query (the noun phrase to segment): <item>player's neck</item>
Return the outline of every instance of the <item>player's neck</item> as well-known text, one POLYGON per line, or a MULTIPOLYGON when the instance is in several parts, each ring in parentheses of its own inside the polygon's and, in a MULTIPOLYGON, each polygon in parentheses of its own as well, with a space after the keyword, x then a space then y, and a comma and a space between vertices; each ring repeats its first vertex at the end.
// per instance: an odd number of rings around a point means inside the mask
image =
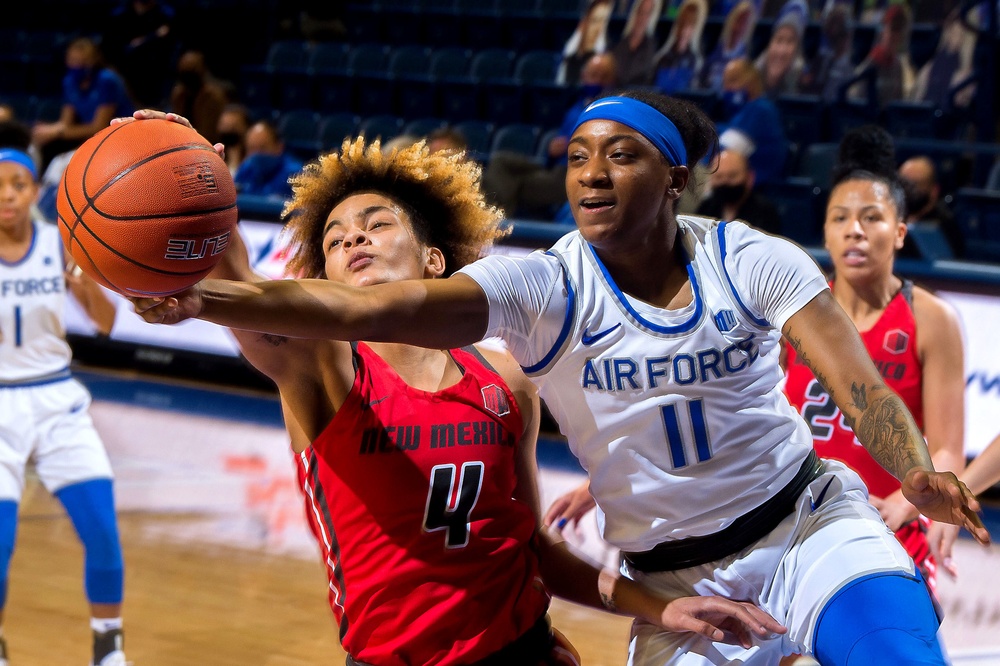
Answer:
POLYGON ((365 342, 369 347, 392 368, 407 385, 420 390, 429 391, 438 391, 455 384, 462 376, 461 370, 448 352, 444 351, 394 343, 379 343, 365 342))
POLYGON ((0 259, 9 263, 21 260, 30 247, 33 239, 33 227, 29 219, 28 223, 8 225, 0 225, 0 259))
POLYGON ((867 322, 871 317, 881 315, 901 287, 901 280, 890 273, 884 279, 863 281, 859 280, 850 281, 842 277, 836 279, 833 286, 833 292, 836 300, 858 326, 859 330, 867 330, 862 324, 867 322))

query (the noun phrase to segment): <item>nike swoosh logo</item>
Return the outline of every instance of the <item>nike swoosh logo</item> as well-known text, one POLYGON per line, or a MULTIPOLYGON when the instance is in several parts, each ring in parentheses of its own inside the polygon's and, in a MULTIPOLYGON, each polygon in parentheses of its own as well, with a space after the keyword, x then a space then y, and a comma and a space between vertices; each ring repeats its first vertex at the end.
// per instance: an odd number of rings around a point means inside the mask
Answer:
POLYGON ((363 404, 362 405, 362 409, 367 409, 371 407, 380 403, 388 398, 390 396, 384 396, 380 398, 363 404))
POLYGON ((597 342, 613 332, 621 326, 621 321, 619 323, 611 327, 593 334, 589 334, 587 330, 585 329, 582 336, 582 344, 585 346, 589 346, 597 342))

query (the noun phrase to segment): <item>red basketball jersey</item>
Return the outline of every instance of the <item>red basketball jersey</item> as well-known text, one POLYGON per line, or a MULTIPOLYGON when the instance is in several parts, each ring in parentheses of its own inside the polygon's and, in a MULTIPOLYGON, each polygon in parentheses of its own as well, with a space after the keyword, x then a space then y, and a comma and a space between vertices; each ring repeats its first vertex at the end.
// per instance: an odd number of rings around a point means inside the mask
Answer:
MULTIPOLYGON (((811 428, 816 451, 822 457, 840 460, 856 471, 866 483, 871 494, 876 497, 886 497, 900 488, 900 482, 877 463, 857 439, 853 430, 845 423, 843 415, 806 365, 799 361, 793 348, 786 343, 787 361, 785 392, 791 403, 801 414, 811 428)), ((902 289, 892 299, 875 325, 860 335, 871 357, 887 385, 898 393, 913 415, 919 427, 923 427, 922 388, 922 370, 917 349, 916 324, 912 308, 912 283, 905 280, 902 289)), ((896 534, 911 556, 924 569, 925 577, 933 584, 934 565, 925 534, 927 521, 922 515, 918 520, 903 526, 896 534)))
POLYGON ((467 350, 450 351, 464 372, 460 382, 442 391, 428 392, 409 387, 388 364, 363 343, 356 344, 356 378, 350 394, 327 428, 297 459, 307 514, 328 570, 331 606, 340 627, 341 644, 356 661, 379 665, 465 664, 484 658, 521 636, 546 612, 550 598, 541 583, 533 540, 536 523, 530 507, 512 498, 516 482, 515 459, 523 424, 515 399, 499 375, 467 350))

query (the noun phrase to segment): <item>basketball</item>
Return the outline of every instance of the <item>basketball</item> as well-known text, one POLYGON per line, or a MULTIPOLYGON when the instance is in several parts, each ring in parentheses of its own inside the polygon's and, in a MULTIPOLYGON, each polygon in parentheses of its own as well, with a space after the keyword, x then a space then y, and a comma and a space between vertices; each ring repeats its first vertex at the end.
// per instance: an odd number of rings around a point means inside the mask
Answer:
POLYGON ((76 150, 63 173, 57 195, 58 224, 64 245, 81 269, 99 283, 123 295, 138 297, 164 296, 184 290, 206 276, 222 257, 237 223, 236 189, 226 163, 216 154, 211 144, 194 130, 176 122, 154 119, 115 124, 97 133, 76 150))

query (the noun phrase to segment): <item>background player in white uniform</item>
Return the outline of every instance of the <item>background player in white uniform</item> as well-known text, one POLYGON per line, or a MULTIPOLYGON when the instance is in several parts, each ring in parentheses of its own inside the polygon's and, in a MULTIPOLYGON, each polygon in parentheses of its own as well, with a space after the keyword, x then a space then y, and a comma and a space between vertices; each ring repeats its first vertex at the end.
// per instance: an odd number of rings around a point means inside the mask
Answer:
MULTIPOLYGON (((71 350, 65 339, 63 320, 67 287, 103 334, 110 333, 116 310, 98 284, 71 267, 56 226, 32 219, 31 206, 38 192, 36 167, 29 155, 17 149, 0 149, 0 621, 6 596, 9 565, 15 541, 19 502, 25 485, 25 466, 33 459, 39 479, 63 503, 85 548, 85 588, 91 608, 94 637, 94 665, 123 666, 121 607, 123 587, 123 564, 114 509, 111 466, 88 412, 91 396, 70 374, 71 350)), ((0 634, 0 664, 6 665, 6 646, 0 634)))
POLYGON ((812 454, 809 431, 781 395, 777 343, 782 331, 823 382, 875 458, 902 481, 906 497, 932 518, 963 524, 983 542, 989 538, 974 510, 979 506, 954 474, 935 472, 918 429, 898 397, 883 386, 850 320, 835 303, 815 263, 797 247, 739 224, 675 217, 675 203, 687 184, 689 170, 716 142, 712 123, 692 105, 648 93, 632 91, 596 102, 585 111, 570 143, 567 193, 579 229, 558 242, 552 251, 523 258, 488 256, 448 280, 399 282, 357 290, 313 280, 250 284, 207 281, 177 297, 133 301, 146 320, 171 323, 193 316, 229 326, 291 336, 378 339, 442 348, 499 335, 530 374, 590 476, 608 541, 624 550, 623 571, 670 594, 715 594, 757 602, 788 627, 788 633, 745 649, 660 630, 636 621, 629 661, 639 664, 772 664, 780 654, 815 651, 823 664, 863 664, 874 654, 885 663, 944 663, 936 639, 937 619, 920 575, 867 500, 862 482, 842 464, 821 462, 812 454))

